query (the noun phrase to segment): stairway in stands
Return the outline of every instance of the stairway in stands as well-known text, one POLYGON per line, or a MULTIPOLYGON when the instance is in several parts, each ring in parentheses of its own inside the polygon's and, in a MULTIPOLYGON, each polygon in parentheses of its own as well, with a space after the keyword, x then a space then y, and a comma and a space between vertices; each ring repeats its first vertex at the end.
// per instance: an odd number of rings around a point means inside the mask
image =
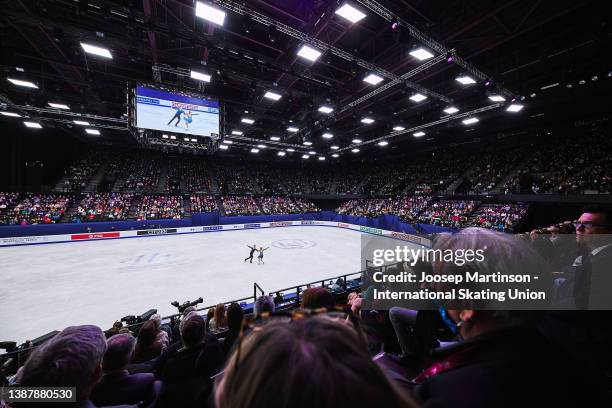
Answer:
POLYGON ((182 199, 182 208, 184 209, 184 213, 183 217, 191 217, 192 213, 191 206, 191 202, 189 197, 187 196, 183 196, 182 199))
POLYGON ((128 219, 137 219, 138 217, 138 210, 140 205, 142 201, 142 196, 138 196, 133 199, 133 200, 128 211, 128 219))
POLYGON ((532 155, 529 155, 521 161, 504 177, 500 181, 491 191, 492 194, 503 194, 505 193, 504 189, 504 185, 514 177, 519 174, 520 171, 528 164, 532 157, 532 155))
POLYGON ((223 204, 220 196, 216 195, 215 198, 216 203, 219 210, 220 215, 226 216, 226 212, 223 206, 223 204))
POLYGON ((104 162, 98 169, 94 175, 83 190, 83 192, 95 192, 103 179, 107 171, 109 166, 109 162, 104 162))
POLYGON ((64 213, 61 219, 60 218, 60 223, 67 223, 72 222, 79 206, 84 196, 80 196, 76 195, 75 199, 64 213))
POLYGON ((153 188, 151 188, 151 192, 158 193, 163 193, 165 192, 169 182, 169 174, 168 163, 163 163, 160 170, 159 180, 157 186, 153 188))

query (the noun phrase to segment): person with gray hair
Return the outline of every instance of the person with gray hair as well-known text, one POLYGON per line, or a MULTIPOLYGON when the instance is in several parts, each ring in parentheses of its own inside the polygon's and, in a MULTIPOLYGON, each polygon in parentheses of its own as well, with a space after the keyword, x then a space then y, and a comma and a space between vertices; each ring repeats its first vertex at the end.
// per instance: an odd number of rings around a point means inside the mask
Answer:
POLYGON ((275 309, 275 305, 274 300, 271 296, 263 296, 257 298, 253 308, 254 319, 260 317, 262 313, 274 313, 275 309))
POLYGON ((147 406, 155 400, 161 389, 161 382, 156 382, 153 374, 149 373, 129 374, 127 368, 133 358, 136 340, 131 334, 116 334, 107 340, 107 349, 102 362, 102 366, 104 374, 101 380, 94 389, 91 395, 91 400, 97 405, 140 404, 147 406))
POLYGON ((103 332, 99 327, 90 325, 68 327, 39 347, 31 354, 20 373, 17 380, 18 386, 29 387, 76 387, 76 407, 95 407, 89 399, 92 390, 98 382, 102 373, 101 363, 107 348, 105 337, 103 332))

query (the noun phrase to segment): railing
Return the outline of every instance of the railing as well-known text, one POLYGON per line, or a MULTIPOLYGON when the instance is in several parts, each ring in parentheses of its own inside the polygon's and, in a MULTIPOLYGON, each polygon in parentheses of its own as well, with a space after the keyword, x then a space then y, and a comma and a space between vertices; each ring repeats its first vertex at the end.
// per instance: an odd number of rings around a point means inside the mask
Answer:
POLYGON ((280 307, 299 306, 301 302, 301 294, 304 288, 319 287, 324 287, 329 289, 333 292, 342 292, 359 287, 361 284, 361 278, 364 271, 360 271, 320 280, 319 280, 269 292, 269 296, 274 296, 281 294, 283 298, 282 303, 275 301, 280 307), (338 285, 338 279, 341 279, 341 283, 338 285), (326 286, 326 282, 330 282, 332 283, 326 286), (354 281, 354 285, 350 283, 354 281))

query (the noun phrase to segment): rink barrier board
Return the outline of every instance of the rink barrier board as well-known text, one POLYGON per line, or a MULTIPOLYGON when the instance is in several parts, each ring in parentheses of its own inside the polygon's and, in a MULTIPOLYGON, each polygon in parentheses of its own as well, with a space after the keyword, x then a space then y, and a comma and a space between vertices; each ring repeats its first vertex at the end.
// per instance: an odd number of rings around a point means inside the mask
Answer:
POLYGON ((269 228, 281 228, 297 226, 315 226, 341 228, 369 234, 383 236, 431 248, 431 241, 426 238, 411 234, 343 222, 310 220, 302 220, 300 221, 281 221, 248 223, 168 228, 161 228, 121 231, 115 231, 84 233, 15 237, 0 238, 0 246, 11 246, 34 245, 57 243, 92 241, 114 239, 137 238, 198 233, 207 233, 223 231, 232 231, 269 228))

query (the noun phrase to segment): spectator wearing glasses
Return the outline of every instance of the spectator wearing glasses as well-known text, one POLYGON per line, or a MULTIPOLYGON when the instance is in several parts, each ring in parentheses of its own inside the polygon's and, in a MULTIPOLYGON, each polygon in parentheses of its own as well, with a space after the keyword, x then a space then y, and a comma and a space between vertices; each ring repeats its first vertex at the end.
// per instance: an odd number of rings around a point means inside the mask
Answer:
POLYGON ((564 269, 562 281, 559 286, 557 293, 557 301, 564 306, 574 306, 579 309, 610 310, 612 306, 612 211, 606 207, 588 207, 574 224, 576 231, 576 241, 578 248, 578 255, 570 266, 564 269))

